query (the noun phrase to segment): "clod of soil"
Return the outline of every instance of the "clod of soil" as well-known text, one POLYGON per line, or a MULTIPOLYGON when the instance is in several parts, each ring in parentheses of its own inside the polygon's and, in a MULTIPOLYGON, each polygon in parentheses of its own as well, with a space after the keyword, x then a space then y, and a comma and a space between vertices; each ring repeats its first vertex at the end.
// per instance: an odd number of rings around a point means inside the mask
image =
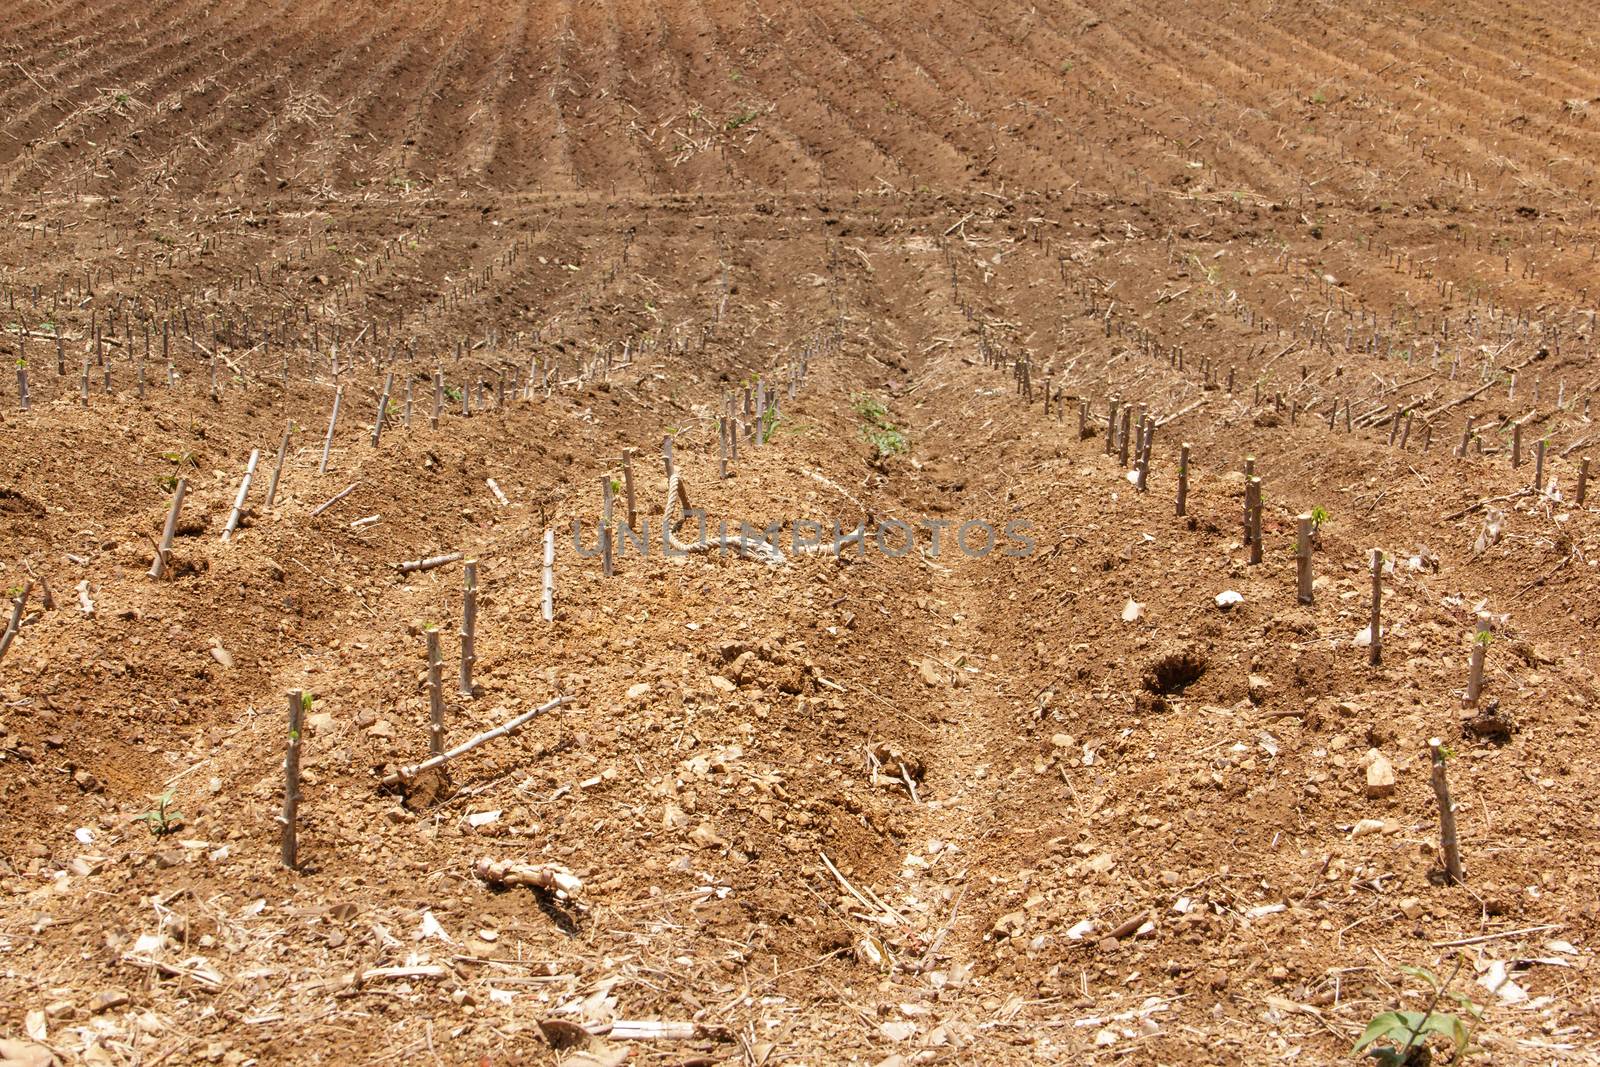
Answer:
POLYGON ((1207 661, 1203 654, 1188 649, 1165 654, 1150 663, 1143 675, 1142 684, 1146 691, 1162 696, 1180 695, 1206 673, 1207 661))

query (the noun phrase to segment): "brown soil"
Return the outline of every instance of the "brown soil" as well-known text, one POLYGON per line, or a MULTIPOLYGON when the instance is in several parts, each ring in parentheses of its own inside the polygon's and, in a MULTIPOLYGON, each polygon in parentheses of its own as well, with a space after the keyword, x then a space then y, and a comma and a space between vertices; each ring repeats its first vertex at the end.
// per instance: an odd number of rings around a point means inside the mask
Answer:
POLYGON ((89 1063, 1108 1063, 1337 1062, 1378 1012, 1429 1008, 1425 966, 1485 1007, 1472 1037, 1494 1063, 1595 1061, 1595 939, 1597 526, 1576 485, 1594 430, 1593 189, 1600 59, 1582 21, 1530 4, 1274 6, 999 4, 451 3, 16 0, 0 58, 1 344, 0 586, 29 596, 0 670, 0 1039, 0 1055, 89 1063), (631 448, 640 512, 661 528, 664 438, 710 524, 949 520, 907 554, 622 556, 611 578, 571 543, 631 448), (429 752, 424 626, 442 629, 448 746, 563 694, 571 701, 395 793, 381 779, 429 752), (298 870, 278 862, 287 692, 313 695, 303 746, 298 870), (397 563, 457 551, 480 561, 476 690, 457 694, 462 567, 400 574, 397 563), (1109 401, 1136 403, 1156 420, 1146 493, 1105 445, 1109 401), (1467 878, 1443 884, 1428 739, 1445 741, 1467 878), (718 479, 717 418, 757 383, 782 406, 718 479), (490 886, 473 869, 480 858, 565 868, 582 891, 490 886), (1027 522, 1033 553, 955 551, 959 527, 1027 522), (1321 507, 1313 603, 1296 603, 1296 517, 1321 507), (146 577, 178 475, 189 486, 167 578, 146 577), (1365 649, 1371 549, 1384 551, 1382 665, 1365 649), (1246 456, 1264 485, 1262 562, 1242 542, 1246 456), (1478 613, 1493 616, 1482 699, 1462 708, 1478 613), (607 1027, 640 1019, 700 1025, 691 1040, 629 1040, 607 1027), (541 618, 542 535, 558 529, 554 622, 541 618), (251 450, 262 454, 238 534, 221 538, 251 450), (1180 443, 1190 444, 1188 515, 1174 513, 1180 443), (264 496, 285 426, 294 427, 275 503, 264 496), (24 358, 32 403, 23 411, 10 366, 24 358), (1393 766, 1393 792, 1367 786, 1378 758, 1393 766), (343 388, 326 471, 320 470, 335 388, 343 388), (391 373, 391 407, 376 447, 371 432, 391 373), (431 427, 436 369, 449 398, 431 427), (145 818, 170 790, 171 824, 145 818))

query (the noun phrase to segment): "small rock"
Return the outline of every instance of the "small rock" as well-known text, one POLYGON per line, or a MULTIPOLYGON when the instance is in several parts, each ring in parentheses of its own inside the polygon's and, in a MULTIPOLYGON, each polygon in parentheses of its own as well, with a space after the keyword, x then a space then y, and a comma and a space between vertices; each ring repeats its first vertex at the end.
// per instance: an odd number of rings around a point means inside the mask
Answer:
POLYGON ((714 689, 724 692, 732 692, 737 688, 735 683, 720 675, 710 675, 709 682, 714 689))
POLYGON ((4 1067, 49 1067, 60 1062, 49 1049, 41 1045, 19 1040, 0 1039, 0 1064, 4 1067))
POLYGON ((1243 596, 1235 590, 1225 590, 1217 595, 1214 599, 1217 606, 1223 610, 1227 610, 1236 605, 1243 602, 1243 596))
POLYGON ((880 1031, 887 1040, 894 1042, 901 1042, 913 1036, 917 1029, 914 1023, 903 1021, 888 1021, 880 1024, 880 1031))
POLYGON ((106 990, 97 993, 91 998, 89 1006, 91 1013, 97 1014, 127 1005, 130 997, 124 992, 117 990, 106 990))
POLYGON ((231 655, 226 649, 219 645, 216 645, 210 648, 210 654, 215 661, 225 669, 231 669, 234 665, 234 661, 231 655))
POLYGON ((331 713, 325 711, 314 713, 306 719, 306 724, 313 734, 331 731, 334 725, 334 718, 331 713))
POLYGON ((366 729, 370 727, 378 721, 378 714, 370 709, 359 712, 355 717, 354 724, 357 729, 366 729))
POLYGON ((1014 938, 1020 936, 1026 927, 1026 915, 1019 910, 1002 916, 996 920, 992 927, 991 932, 996 938, 1014 938))
POLYGON ((731 843, 716 833, 709 822, 702 822, 693 830, 689 834, 690 840, 701 847, 718 849, 727 848, 731 843))
POLYGON ((1389 797, 1395 792, 1395 774, 1391 763, 1379 753, 1373 757, 1366 767, 1366 796, 1375 799, 1389 797))
POLYGON ((1248 699, 1253 703, 1258 705, 1264 702, 1270 693, 1271 688, 1269 680, 1264 676, 1251 673, 1248 677, 1248 699))
POLYGON ((1132 623, 1141 620, 1145 613, 1145 605, 1129 598, 1122 609, 1121 616, 1123 622, 1132 623))
POLYGON ((1362 837, 1383 832, 1385 828, 1384 821, 1375 819, 1362 819, 1353 825, 1349 835, 1350 840, 1356 840, 1362 837))
POLYGON ((394 737, 394 729, 392 725, 388 720, 380 718, 370 726, 367 730, 368 735, 376 738, 387 739, 394 737))
POLYGON ((650 687, 649 683, 640 682, 633 685, 628 688, 626 695, 629 700, 638 700, 642 698, 650 692, 650 687))
POLYGON ((918 667, 920 676, 924 684, 933 687, 939 685, 943 682, 937 665, 932 659, 923 658, 918 667))
POLYGON ((1409 920, 1416 920, 1422 915, 1423 911, 1419 898, 1413 896, 1402 899, 1398 905, 1399 910, 1409 920))

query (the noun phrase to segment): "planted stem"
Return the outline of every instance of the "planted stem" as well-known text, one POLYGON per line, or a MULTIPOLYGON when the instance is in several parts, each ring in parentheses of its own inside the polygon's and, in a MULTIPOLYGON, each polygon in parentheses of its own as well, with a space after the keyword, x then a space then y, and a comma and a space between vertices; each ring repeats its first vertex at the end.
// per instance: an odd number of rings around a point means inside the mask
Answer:
POLYGON ((1492 639, 1492 617, 1486 613, 1479 613, 1477 620, 1469 662, 1469 679, 1463 702, 1465 706, 1475 706, 1481 694, 1483 683, 1484 664, 1488 645, 1492 639))
POLYGON ((460 635, 461 640, 460 691, 463 697, 473 696, 473 670, 475 663, 475 639, 477 612, 477 560, 466 560, 463 565, 464 585, 463 611, 460 635))
POLYGON ((1371 552, 1371 606, 1369 624, 1370 641, 1369 650, 1369 665, 1380 666, 1382 655, 1382 630, 1381 621, 1383 553, 1374 548, 1371 552))
POLYGON ((1297 543, 1296 556, 1298 587, 1298 603, 1306 605, 1313 604, 1312 529, 1312 515, 1302 514, 1297 517, 1297 543))
POLYGON ((342 402, 343 385, 336 387, 327 433, 319 465, 319 474, 325 474, 327 471, 332 441, 342 402))
POLYGON ((624 491, 628 525, 632 529, 638 529, 632 466, 634 451, 631 447, 623 451, 623 487, 624 491))
POLYGON ((288 739, 284 763, 285 775, 283 810, 280 817, 281 829, 281 863, 291 869, 297 867, 297 819, 299 799, 300 749, 303 726, 303 714, 306 702, 302 691, 295 690, 288 693, 289 717, 288 739))
POLYGON ((179 516, 187 488, 187 480, 181 477, 177 480, 173 497, 155 559, 148 574, 151 579, 159 579, 163 576, 168 558, 170 554, 179 516))
POLYGON ((1440 811, 1441 847, 1447 884, 1459 884, 1465 880, 1460 860, 1459 841, 1453 804, 1447 784, 1445 761, 1441 739, 1434 738, 1429 741, 1432 766, 1431 782, 1440 811))
POLYGON ((426 644, 428 661, 427 674, 430 713, 429 744, 430 756, 438 756, 443 750, 444 716, 441 675, 442 666, 438 628, 430 625, 426 632, 426 644))
POLYGON ((4 631, 0 633, 0 659, 4 658, 20 627, 28 596, 31 589, 31 582, 27 582, 23 587, 19 595, 12 600, 12 610, 4 631))
POLYGON ((263 507, 268 510, 273 506, 282 471, 293 426, 293 422, 289 421, 286 426, 276 458, 274 469, 269 482, 263 507))
POLYGON ((394 376, 393 372, 389 372, 386 377, 385 382, 379 401, 372 434, 372 444, 374 448, 378 447, 391 394, 394 376))
POLYGON ((1191 443, 1185 442, 1180 445, 1180 460, 1178 474, 1178 483, 1176 509, 1176 516, 1185 517, 1189 483, 1189 471, 1191 447, 1191 443))
POLYGON ((1262 493, 1260 477, 1252 477, 1249 483, 1250 517, 1249 524, 1252 535, 1250 545, 1249 564, 1260 564, 1262 560, 1262 493))
POLYGON ((252 449, 230 516, 222 534, 222 541, 229 541, 241 522, 245 503, 251 482, 259 460, 259 450, 252 449))
POLYGON ((544 536, 543 571, 542 582, 542 613, 544 620, 548 623, 553 621, 554 552, 555 548, 555 533, 553 529, 546 529, 544 536))

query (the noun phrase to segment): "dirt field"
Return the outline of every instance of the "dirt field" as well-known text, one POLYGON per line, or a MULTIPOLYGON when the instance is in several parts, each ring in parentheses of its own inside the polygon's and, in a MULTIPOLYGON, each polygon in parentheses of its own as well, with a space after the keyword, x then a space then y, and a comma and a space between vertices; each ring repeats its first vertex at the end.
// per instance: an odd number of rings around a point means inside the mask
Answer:
POLYGON ((0 1064, 1110 1064, 1337 1063, 1383 1011, 1464 1018, 1478 1063, 1600 1063, 1596 874, 1600 529, 1582 472, 1600 442, 1594 299, 1600 52, 1580 11, 1519 3, 1292 5, 885 3, 11 0, 0 50, 0 588, 0 784, 0 1064), (777 525, 782 558, 662 550, 661 528, 686 502, 730 534, 777 525), (290 692, 304 691, 296 867, 281 863, 290 692), (620 524, 630 492, 655 546, 595 557, 607 486, 620 524), (1439 740, 1465 878, 1446 875, 1429 741, 1439 740), (463 693, 464 565, 398 566, 455 552, 477 563, 474 663, 463 693), (561 696, 568 701, 430 771, 401 771, 561 696), (440 641, 443 735, 432 736, 427 627, 440 641), (477 862, 506 861, 547 886, 492 884, 477 862), (185 491, 160 579, 149 576, 180 478, 185 491), (1371 663, 1372 550, 1380 550, 1380 664, 1371 663), (552 620, 542 609, 545 530, 556 531, 552 620), (827 551, 832 527, 867 530, 866 550, 827 551), (1259 480, 1258 536, 1248 537, 1248 467, 1259 480))

